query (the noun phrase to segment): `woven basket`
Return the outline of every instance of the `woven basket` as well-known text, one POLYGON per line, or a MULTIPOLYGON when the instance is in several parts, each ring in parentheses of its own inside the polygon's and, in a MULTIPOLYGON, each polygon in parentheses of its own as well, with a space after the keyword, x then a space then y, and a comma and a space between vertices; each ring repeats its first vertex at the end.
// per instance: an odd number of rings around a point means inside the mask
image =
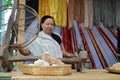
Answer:
POLYGON ((25 74, 37 75, 38 77, 38 75, 41 76, 55 76, 68 75, 72 73, 72 70, 71 65, 67 65, 57 66, 48 66, 46 67, 34 65, 26 65, 28 64, 24 65, 23 66, 21 69, 21 71, 25 74))
POLYGON ((120 74, 120 70, 119 70, 112 68, 106 68, 106 69, 108 72, 120 74))

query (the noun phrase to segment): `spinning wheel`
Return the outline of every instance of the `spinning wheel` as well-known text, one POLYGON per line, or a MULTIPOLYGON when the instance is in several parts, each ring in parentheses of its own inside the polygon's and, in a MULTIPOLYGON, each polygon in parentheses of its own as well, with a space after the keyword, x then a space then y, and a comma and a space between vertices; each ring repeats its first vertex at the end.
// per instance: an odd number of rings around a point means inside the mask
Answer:
MULTIPOLYGON (((1 44, 9 44, 5 41, 7 40, 5 40, 7 35, 11 35, 10 36, 10 42, 9 46, 12 48, 16 48, 14 47, 17 46, 17 48, 22 48, 26 46, 32 42, 35 38, 37 35, 39 31, 39 19, 38 15, 35 10, 30 7, 26 5, 19 4, 16 8, 12 8, 15 6, 11 5, 5 5, 0 7, 0 12, 4 13, 5 15, 5 12, 10 11, 11 11, 11 14, 9 20, 4 20, 6 19, 0 18, 0 19, 4 21, 1 22, 5 22, 0 24, 1 25, 3 25, 0 27, 7 27, 7 30, 3 33, 5 33, 4 37, 5 39, 3 39, 3 43, 1 44), (18 37, 18 33, 25 35, 21 37, 18 37), (8 34, 7 33, 9 29, 10 33, 8 34), (27 13, 30 16, 26 16, 27 13), (20 17, 21 15, 25 17, 20 17), (11 28, 11 29, 9 28, 10 26, 11 28), (18 42, 20 41, 21 40, 21 41, 22 42, 18 42), (22 40, 21 39, 23 39, 25 40, 22 40), (11 7, 8 7, 9 6, 11 7)), ((8 17, 10 16, 4 15, 8 17)))
POLYGON ((20 4, 9 4, 11 5, 6 5, 0 6, 0 14, 1 12, 2 16, 0 16, 0 27, 4 29, 1 34, 2 38, 3 36, 2 42, 0 48, 0 67, 3 67, 7 70, 5 71, 10 71, 12 69, 10 65, 10 63, 8 59, 8 58, 12 57, 13 50, 17 50, 25 47, 31 43, 37 36, 40 30, 39 25, 39 21, 40 23, 38 15, 36 11, 30 7, 26 5, 20 4), (23 36, 19 37, 19 34, 23 36), (10 15, 6 14, 8 13, 12 15, 10 15), (8 19, 6 18, 9 17, 8 19))

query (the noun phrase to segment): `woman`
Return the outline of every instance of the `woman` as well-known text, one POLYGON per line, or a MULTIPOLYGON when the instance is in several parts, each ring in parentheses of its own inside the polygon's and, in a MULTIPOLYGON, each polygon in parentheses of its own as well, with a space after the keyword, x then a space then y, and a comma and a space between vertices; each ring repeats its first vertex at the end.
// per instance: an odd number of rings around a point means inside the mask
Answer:
POLYGON ((41 27, 41 31, 40 31, 38 36, 31 44, 27 46, 27 48, 20 50, 19 50, 21 54, 26 55, 32 54, 30 55, 35 56, 40 56, 44 54, 48 54, 53 57, 60 58, 64 57, 62 56, 67 57, 73 57, 74 55, 74 54, 66 52, 64 48, 62 47, 62 43, 60 39, 58 41, 55 36, 59 37, 58 36, 52 33, 53 27, 55 26, 55 22, 53 17, 48 15, 45 16, 43 16, 41 20, 40 27, 41 27))

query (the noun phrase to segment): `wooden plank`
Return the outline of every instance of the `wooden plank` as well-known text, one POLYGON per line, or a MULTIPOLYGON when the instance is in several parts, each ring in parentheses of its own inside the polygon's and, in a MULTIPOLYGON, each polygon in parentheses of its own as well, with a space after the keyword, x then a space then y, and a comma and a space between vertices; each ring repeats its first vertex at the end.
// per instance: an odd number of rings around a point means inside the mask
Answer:
MULTIPOLYGON (((42 58, 39 56, 13 56, 15 57, 10 57, 7 59, 11 62, 19 62, 28 61, 32 61, 37 60, 42 58)), ((83 62, 89 63, 91 61, 89 59, 85 59, 83 58, 79 61, 80 60, 76 57, 72 57, 74 58, 58 58, 65 63, 70 64, 74 63, 83 62)))

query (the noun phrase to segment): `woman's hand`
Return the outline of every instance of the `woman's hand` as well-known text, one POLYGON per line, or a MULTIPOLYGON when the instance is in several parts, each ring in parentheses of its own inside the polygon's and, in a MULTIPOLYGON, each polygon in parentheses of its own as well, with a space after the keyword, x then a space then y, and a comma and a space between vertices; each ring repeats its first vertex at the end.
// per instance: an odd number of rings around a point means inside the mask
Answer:
POLYGON ((63 53, 63 57, 68 57, 68 58, 72 57, 76 57, 74 53, 70 53, 65 51, 64 49, 62 52, 63 53))
POLYGON ((30 50, 27 48, 25 49, 19 49, 19 51, 22 55, 26 56, 30 54, 30 50))
POLYGON ((15 46, 9 46, 10 49, 14 49, 19 51, 20 53, 21 54, 25 56, 29 55, 30 54, 30 50, 27 48, 21 48, 21 46, 16 44, 13 45, 15 46))

